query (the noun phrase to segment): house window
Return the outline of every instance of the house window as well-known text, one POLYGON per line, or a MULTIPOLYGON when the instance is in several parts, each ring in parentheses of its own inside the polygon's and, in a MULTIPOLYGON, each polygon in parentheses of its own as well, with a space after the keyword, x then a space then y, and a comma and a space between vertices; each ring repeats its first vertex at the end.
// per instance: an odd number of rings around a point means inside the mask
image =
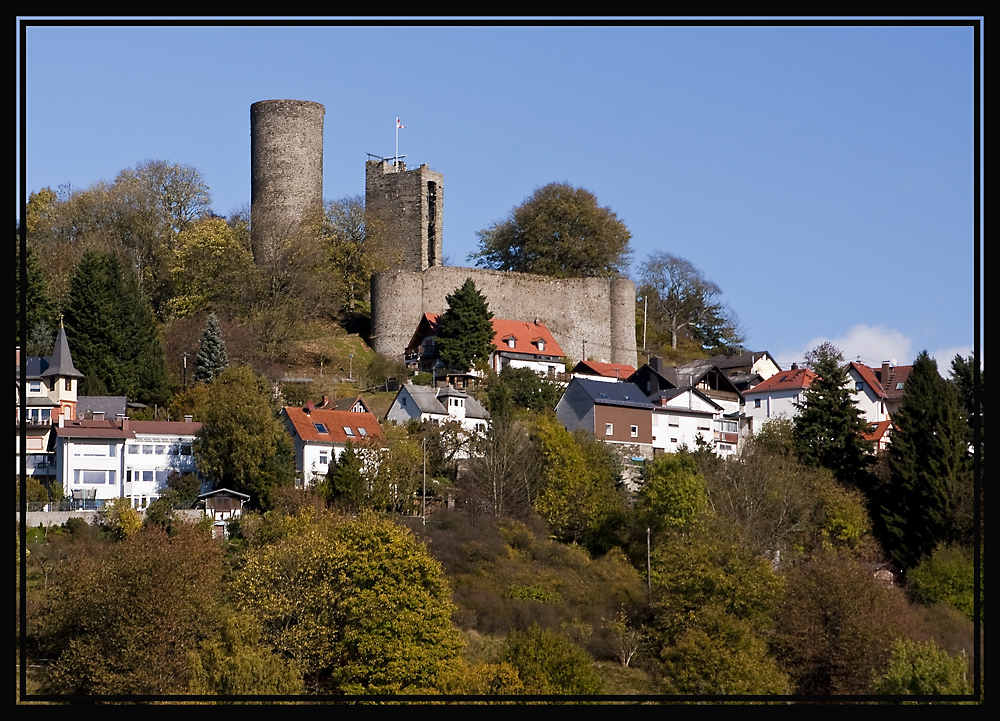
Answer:
POLYGON ((401 407, 406 407, 407 403, 407 399, 404 397, 403 396, 400 400, 400 403, 401 407))
POLYGON ((325 424, 321 423, 313 423, 314 427, 319 433, 324 434, 328 434, 329 432, 325 424))
POLYGON ((319 455, 319 463, 322 465, 329 465, 329 457, 327 452, 321 452, 319 455))
POLYGON ((606 423, 605 434, 606 436, 610 436, 613 435, 613 423, 606 423))
POLYGON ((28 392, 33 394, 37 394, 41 393, 41 381, 28 381, 28 392))
POLYGON ((864 386, 864 382, 858 381, 855 385, 855 390, 858 391, 862 391, 864 386))
POLYGON ((540 339, 537 344, 539 351, 544 351, 545 347, 545 341, 540 339))
POLYGON ((128 454, 139 454, 140 450, 140 446, 137 444, 129 444, 128 449, 128 454))
POLYGON ((360 427, 356 430, 358 430, 358 435, 361 437, 367 437, 367 432, 365 428, 360 428, 360 427))
POLYGON ((668 427, 679 427, 679 416, 668 416, 667 419, 668 423, 668 427))
POLYGON ((754 401, 754 407, 756 408, 760 408, 761 406, 761 399, 757 397, 754 401))
POLYGON ((631 437, 635 438, 638 437, 638 426, 636 425, 631 425, 630 429, 630 433, 631 437))
POLYGON ((64 388, 67 392, 72 390, 72 379, 68 377, 64 379, 64 388))
POLYGON ((508 347, 511 348, 515 348, 516 343, 516 339, 513 337, 509 337, 506 341, 508 347))
POLYGON ((343 426, 345 427, 342 427, 344 431, 347 436, 353 438, 354 434, 353 430, 349 427, 347 426, 343 426))

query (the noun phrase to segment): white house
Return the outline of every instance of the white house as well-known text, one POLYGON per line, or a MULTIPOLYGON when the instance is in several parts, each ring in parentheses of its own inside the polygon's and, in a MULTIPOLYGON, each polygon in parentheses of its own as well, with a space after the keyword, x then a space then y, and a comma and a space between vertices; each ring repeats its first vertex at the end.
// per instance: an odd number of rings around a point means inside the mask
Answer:
POLYGON ((134 507, 144 507, 161 494, 171 473, 195 473, 196 469, 193 453, 194 439, 202 424, 186 420, 182 422, 154 421, 134 421, 124 417, 113 420, 61 420, 55 431, 56 477, 68 497, 95 502, 96 506, 107 500, 122 497, 130 498, 134 507))
MULTIPOLYGON (((383 436, 381 427, 376 417, 369 411, 316 409, 309 403, 304 407, 285 407, 282 413, 293 441, 295 450, 295 463, 298 476, 297 483, 304 485, 312 484, 327 475, 331 464, 342 454, 349 442, 356 446, 363 446, 373 443, 380 443, 383 436)), ((357 408, 357 403, 351 403, 352 410, 357 408)))
POLYGON ((652 444, 654 448, 674 454, 682 445, 692 451, 696 448, 699 437, 705 443, 713 447, 720 456, 734 455, 738 446, 738 419, 727 419, 723 418, 724 408, 703 393, 692 387, 687 388, 663 390, 649 398, 653 405, 652 420, 652 444))
MULTIPOLYGON (((493 342, 496 349, 489 357, 489 365, 497 374, 508 366, 515 368, 529 368, 542 375, 553 375, 564 370, 564 352, 545 325, 537 321, 529 322, 493 318, 493 342)), ((438 367, 438 351, 435 339, 439 331, 440 314, 424 313, 405 353, 406 362, 421 371, 428 372, 438 367)))
POLYGON ((489 414, 476 399, 463 391, 449 385, 443 388, 418 385, 407 382, 399 390, 385 417, 386 421, 399 425, 405 424, 411 421, 428 421, 436 425, 443 425, 450 422, 457 423, 465 435, 461 443, 462 447, 456 454, 456 459, 469 457, 468 440, 488 432, 489 414))
POLYGON ((743 392, 745 403, 745 415, 750 421, 750 430, 756 433, 769 421, 779 416, 791 419, 798 413, 796 405, 803 402, 805 392, 817 376, 811 369, 793 367, 793 369, 777 373, 756 386, 743 392))

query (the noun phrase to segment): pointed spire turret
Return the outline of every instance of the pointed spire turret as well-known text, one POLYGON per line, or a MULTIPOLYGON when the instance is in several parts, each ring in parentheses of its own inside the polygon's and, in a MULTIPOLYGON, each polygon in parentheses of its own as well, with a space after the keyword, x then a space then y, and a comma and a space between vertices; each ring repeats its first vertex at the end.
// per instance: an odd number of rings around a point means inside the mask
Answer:
POLYGON ((65 329, 60 318, 60 327, 56 339, 53 354, 45 359, 48 365, 42 373, 42 377, 55 376, 62 377, 83 378, 84 376, 73 364, 65 329))

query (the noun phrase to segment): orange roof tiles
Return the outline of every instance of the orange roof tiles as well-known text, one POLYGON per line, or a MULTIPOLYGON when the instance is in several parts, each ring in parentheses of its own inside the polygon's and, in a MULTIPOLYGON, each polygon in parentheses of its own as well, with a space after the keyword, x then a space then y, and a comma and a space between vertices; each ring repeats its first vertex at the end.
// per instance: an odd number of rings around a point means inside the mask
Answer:
POLYGON ((636 372, 636 369, 629 365, 625 364, 608 363, 593 361, 580 361, 574 369, 575 373, 586 373, 588 369, 595 375, 611 378, 617 378, 624 381, 636 372))
POLYGON ((381 438, 383 434, 377 419, 371 412, 358 413, 349 411, 317 409, 308 414, 301 407, 285 407, 284 412, 299 438, 306 442, 338 444, 345 444, 349 441, 358 442, 370 438, 381 438), (345 431, 345 427, 351 428, 351 436, 345 431), (321 430, 318 426, 322 426, 325 431, 321 430))
MULTIPOLYGON (((493 318, 492 322, 494 331, 493 344, 499 350, 503 350, 562 358, 565 354, 550 332, 544 324, 538 323, 493 318), (516 340, 516 345, 513 349, 508 347, 506 341, 512 335, 516 340), (544 341, 544 350, 538 349, 538 340, 544 341)), ((425 313, 421 322, 426 322, 431 335, 439 331, 440 314, 425 313)))
POLYGON ((800 368, 792 370, 779 372, 749 390, 743 392, 749 394, 764 392, 771 392, 785 390, 803 389, 809 387, 814 379, 818 377, 816 373, 809 369, 800 368))

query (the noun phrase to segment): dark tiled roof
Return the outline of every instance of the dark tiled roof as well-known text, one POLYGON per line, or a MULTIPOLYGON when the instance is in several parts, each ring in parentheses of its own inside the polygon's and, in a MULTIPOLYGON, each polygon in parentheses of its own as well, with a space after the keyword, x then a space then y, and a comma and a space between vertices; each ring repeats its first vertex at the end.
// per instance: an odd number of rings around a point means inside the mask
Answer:
POLYGON ((652 404, 638 386, 628 382, 610 383, 603 381, 595 381, 578 377, 573 379, 572 383, 577 383, 596 404, 647 408, 651 408, 652 404))

